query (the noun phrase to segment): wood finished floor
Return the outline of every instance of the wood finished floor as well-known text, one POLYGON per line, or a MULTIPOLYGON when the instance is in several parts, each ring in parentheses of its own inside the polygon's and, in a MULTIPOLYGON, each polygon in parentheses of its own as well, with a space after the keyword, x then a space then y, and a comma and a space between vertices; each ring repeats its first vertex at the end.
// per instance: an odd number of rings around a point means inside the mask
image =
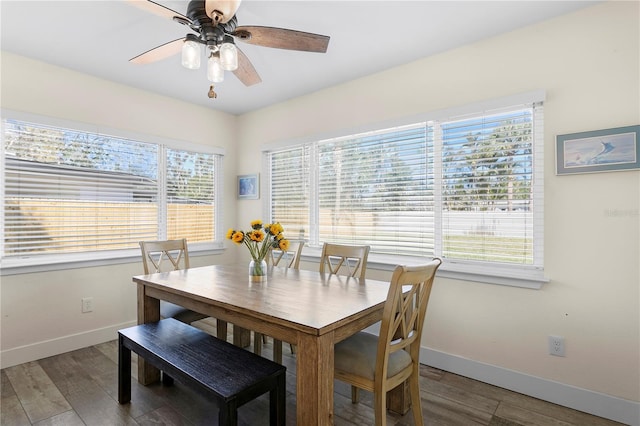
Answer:
MULTIPOLYGON (((143 387, 137 383, 137 356, 132 355, 132 403, 123 405, 117 403, 117 340, 1 370, 1 413, 0 424, 4 426, 35 425, 106 425, 217 425, 217 407, 210 401, 177 383, 169 387, 159 384, 143 387)), ((539 426, 593 426, 620 425, 614 422, 543 401, 423 365, 421 369, 421 390, 423 417, 426 425, 465 426, 479 425, 500 426, 534 425, 539 426)), ((362 391, 360 404, 351 404, 349 386, 336 381, 334 403, 335 425, 373 425, 372 394, 362 391)), ((239 424, 250 426, 268 424, 268 399, 264 396, 239 408, 239 424)), ((287 366, 287 425, 295 425, 296 414, 295 399, 295 357, 285 343, 283 363, 287 366)), ((387 414, 388 426, 408 426, 414 424, 410 412, 405 417, 387 414)), ((270 339, 262 351, 264 356, 271 357, 272 343, 270 339)), ((210 322, 204 320, 199 323, 200 328, 213 332, 210 322)))

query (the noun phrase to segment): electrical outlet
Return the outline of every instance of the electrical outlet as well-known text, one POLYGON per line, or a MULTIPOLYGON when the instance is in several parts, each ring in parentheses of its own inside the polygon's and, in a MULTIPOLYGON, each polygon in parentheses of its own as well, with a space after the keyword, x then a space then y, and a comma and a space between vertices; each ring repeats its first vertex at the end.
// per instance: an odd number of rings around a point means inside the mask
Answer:
POLYGON ((563 357, 565 356, 565 344, 564 337, 560 336, 556 336, 550 335, 548 338, 549 354, 551 355, 563 357))
POLYGON ((94 311, 93 310, 93 298, 91 297, 84 297, 86 298, 82 298, 82 313, 86 313, 94 311))

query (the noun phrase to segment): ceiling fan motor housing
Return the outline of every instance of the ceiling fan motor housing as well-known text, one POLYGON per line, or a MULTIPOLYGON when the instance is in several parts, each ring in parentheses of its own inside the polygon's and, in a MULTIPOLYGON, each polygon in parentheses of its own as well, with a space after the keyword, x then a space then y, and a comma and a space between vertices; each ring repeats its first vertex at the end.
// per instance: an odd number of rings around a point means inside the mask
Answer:
POLYGON ((234 16, 225 23, 219 24, 213 21, 207 14, 205 10, 205 2, 201 0, 193 0, 189 2, 186 15, 192 22, 192 28, 196 31, 200 33, 200 42, 212 47, 218 46, 231 37, 225 37, 225 35, 234 31, 237 25, 237 20, 234 16))

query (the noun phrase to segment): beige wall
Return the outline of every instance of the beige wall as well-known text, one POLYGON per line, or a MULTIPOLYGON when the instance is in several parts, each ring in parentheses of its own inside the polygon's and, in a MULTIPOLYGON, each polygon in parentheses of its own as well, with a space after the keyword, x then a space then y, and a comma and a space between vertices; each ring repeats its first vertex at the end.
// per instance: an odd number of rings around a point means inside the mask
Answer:
MULTIPOLYGON (((1 108, 94 125, 101 131, 112 129, 223 148, 225 152, 224 171, 229 176, 235 176, 236 150, 235 145, 236 117, 110 82, 8 53, 2 52, 1 108)), ((136 321, 136 291, 130 277, 143 273, 138 259, 133 263, 7 276, 1 277, 1 330, 2 367, 51 355, 113 338, 118 327, 136 321), (81 298, 89 296, 94 298, 94 313, 81 314, 81 298)), ((224 224, 235 216, 235 181, 230 178, 224 181, 224 224)), ((229 261, 232 256, 228 252, 222 255, 194 257, 191 263, 195 266, 229 261)))
MULTIPOLYGON (((640 264, 640 171, 562 176, 555 176, 555 135, 614 127, 640 124, 639 49, 639 2, 610 2, 536 25, 286 102, 239 117, 239 147, 246 152, 257 152, 263 144, 327 134, 342 129, 542 89, 546 90, 545 117, 545 272, 550 281, 540 291, 442 279, 437 281, 429 308, 423 346, 442 352, 633 401, 640 401, 639 300, 640 264), (563 335, 566 340, 566 358, 547 355, 547 335, 563 335), (611 215, 611 209, 623 214, 611 215)), ((254 206, 239 211, 239 223, 248 223, 262 205, 256 201, 254 206)), ((249 164, 238 164, 239 173, 256 172, 249 164)), ((375 272, 369 275, 389 277, 389 273, 375 272)))
MULTIPOLYGON (((640 171, 569 176, 554 176, 554 137, 558 134, 640 124, 639 2, 608 2, 566 16, 425 59, 239 117, 230 116, 4 53, 2 57, 2 107, 226 148, 224 227, 248 224, 262 208, 262 200, 235 202, 235 175, 260 172, 256 162, 239 161, 238 152, 258 152, 262 144, 324 134, 386 120, 542 89, 546 90, 545 125, 545 271, 550 280, 540 291, 444 279, 437 280, 429 310, 423 344, 428 350, 636 403, 640 400, 640 270, 640 171), (567 356, 560 358, 547 355, 547 335, 565 336, 567 356)), ((97 336, 112 336, 112 330, 135 318, 135 294, 130 275, 139 273, 138 263, 3 277, 1 287, 1 346, 4 364, 8 354, 51 355, 52 341, 61 350, 96 342, 97 336), (80 298, 92 294, 96 311, 91 315, 80 315, 80 298)), ((240 251, 229 249, 224 255, 199 258, 195 265, 225 262, 240 251)), ((370 276, 388 279, 388 272, 372 270, 370 276)))

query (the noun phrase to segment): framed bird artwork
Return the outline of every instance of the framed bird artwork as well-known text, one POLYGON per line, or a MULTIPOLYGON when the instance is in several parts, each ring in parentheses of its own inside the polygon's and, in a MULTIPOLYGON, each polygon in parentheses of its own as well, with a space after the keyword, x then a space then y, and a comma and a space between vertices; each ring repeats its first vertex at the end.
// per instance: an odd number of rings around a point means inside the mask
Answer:
POLYGON ((556 135, 556 175, 615 171, 640 169, 640 150, 638 140, 640 132, 640 125, 629 126, 577 133, 560 135, 556 135))

